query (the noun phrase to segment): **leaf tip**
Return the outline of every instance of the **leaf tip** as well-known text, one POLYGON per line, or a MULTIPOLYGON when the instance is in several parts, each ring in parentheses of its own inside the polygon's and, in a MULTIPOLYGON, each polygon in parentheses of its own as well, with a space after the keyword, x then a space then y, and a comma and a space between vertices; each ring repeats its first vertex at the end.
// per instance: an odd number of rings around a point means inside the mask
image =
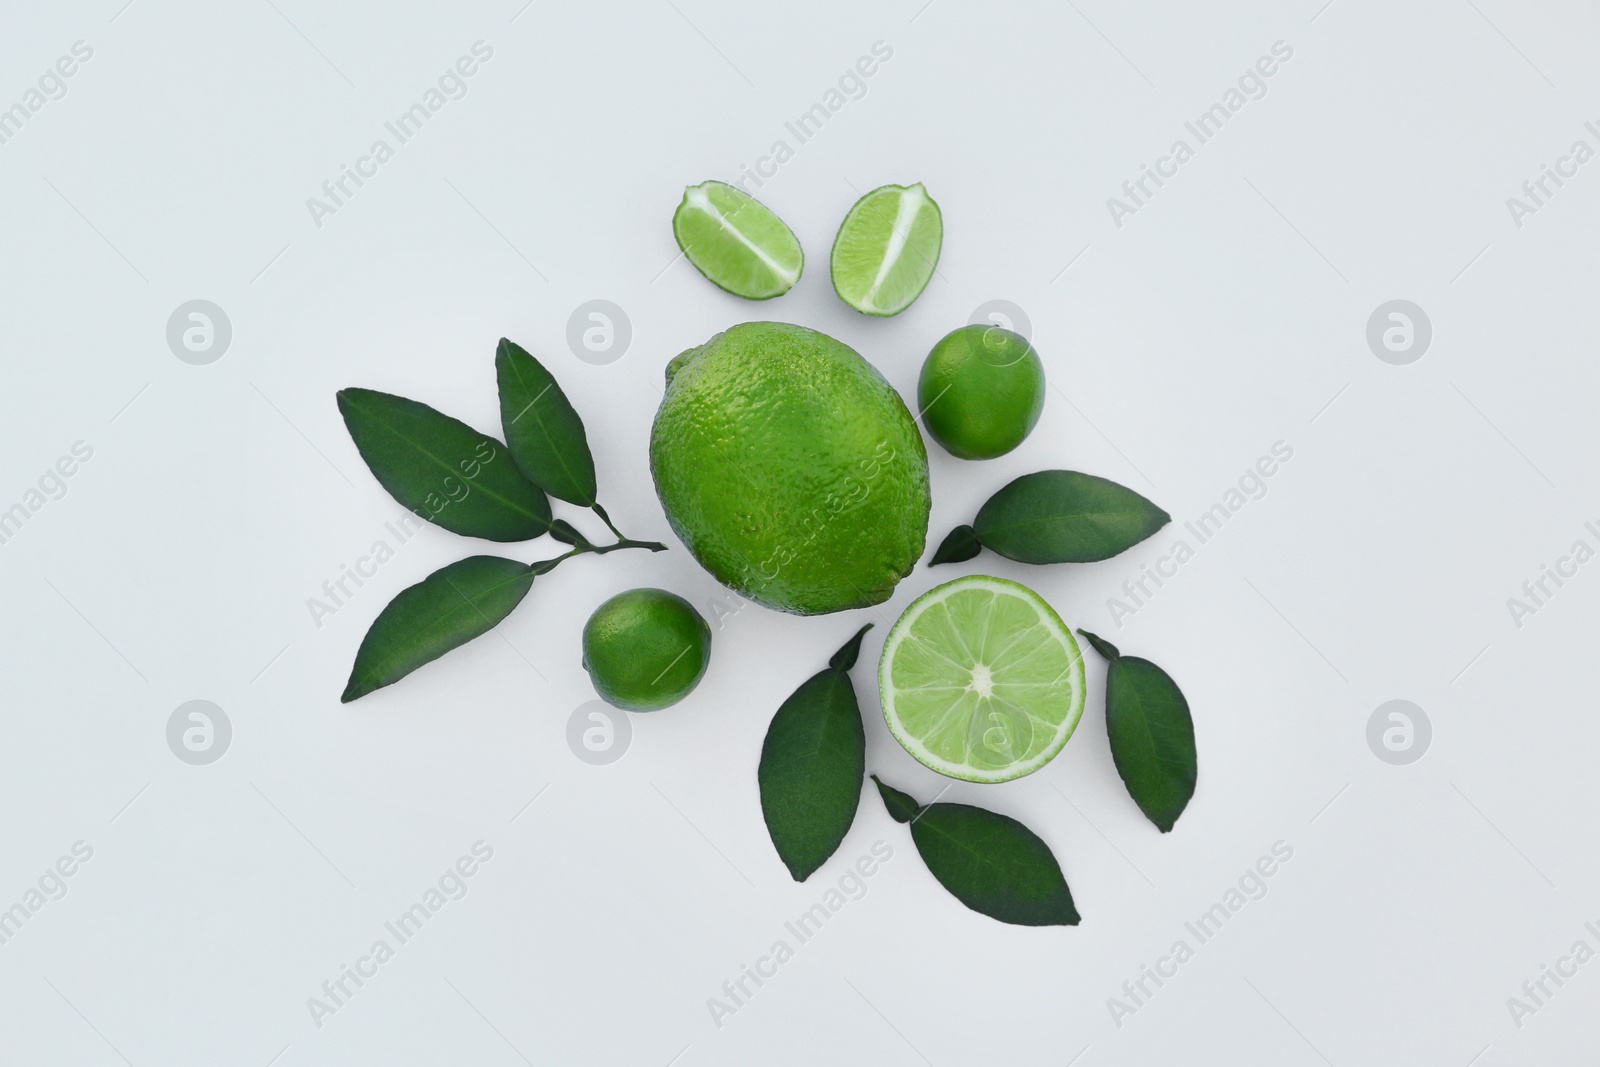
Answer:
MULTIPOLYGON (((1075 927, 1081 924, 1081 917, 1071 896, 1070 890, 1063 890, 1047 907, 1045 913, 1032 916, 1019 924, 1040 927, 1075 927)), ((992 916, 1003 922, 1011 922, 1015 924, 1014 920, 992 916)))
POLYGON ((1187 806, 1187 799, 1183 805, 1174 814, 1157 816, 1146 814, 1162 834, 1171 833, 1187 806))
POLYGON ((804 883, 817 868, 813 867, 809 869, 794 865, 785 858, 784 863, 792 878, 797 883, 804 883))

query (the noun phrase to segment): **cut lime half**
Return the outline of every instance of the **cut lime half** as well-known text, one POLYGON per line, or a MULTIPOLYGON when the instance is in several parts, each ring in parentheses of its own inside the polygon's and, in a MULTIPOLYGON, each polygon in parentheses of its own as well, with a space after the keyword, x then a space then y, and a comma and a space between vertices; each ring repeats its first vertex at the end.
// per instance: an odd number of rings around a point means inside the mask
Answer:
POLYGON ((966 781, 990 783, 1013 780, 1039 769, 1060 753, 1079 721, 1085 704, 1085 673, 1080 649, 1067 626, 1037 593, 1013 581, 973 574, 939 586, 914 601, 895 624, 885 642, 879 666, 880 693, 885 720, 893 735, 916 759, 941 774, 966 781))
POLYGON ((942 216, 936 204, 920 183, 907 187, 887 185, 871 191, 856 202, 842 222, 832 249, 831 270, 834 288, 842 300, 857 311, 874 316, 894 316, 912 304, 927 285, 938 261, 942 242, 942 216))
POLYGON ((798 240, 784 222, 760 202, 732 186, 716 181, 687 187, 672 222, 677 243, 691 263, 714 284, 732 294, 754 300, 770 299, 789 291, 803 271, 803 253, 798 240))

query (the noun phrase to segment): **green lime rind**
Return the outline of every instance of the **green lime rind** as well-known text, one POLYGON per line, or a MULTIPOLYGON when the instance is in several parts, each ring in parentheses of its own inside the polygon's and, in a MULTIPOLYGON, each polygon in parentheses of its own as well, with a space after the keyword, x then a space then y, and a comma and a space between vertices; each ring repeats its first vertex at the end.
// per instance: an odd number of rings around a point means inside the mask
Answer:
POLYGON ((918 404, 927 433, 950 454, 968 460, 994 459, 1013 450, 1025 440, 1038 423, 1045 400, 1045 373, 1040 357, 1026 337, 1000 327, 979 323, 961 327, 944 336, 931 350, 922 367, 918 384, 918 404))
POLYGON ((841 300, 860 313, 881 317, 895 316, 910 306, 924 290, 936 269, 942 245, 942 213, 921 183, 908 186, 885 185, 866 194, 854 204, 841 224, 831 252, 830 267, 834 288, 841 300))
POLYGON ((913 601, 890 631, 879 664, 880 697, 886 725, 899 742, 917 761, 950 778, 983 783, 1007 782, 1039 770, 1062 750, 1082 716, 1086 691, 1083 657, 1068 627, 1039 595, 1016 582, 985 575, 969 575, 941 585, 913 601))
POLYGON ((598 695, 612 705, 630 711, 655 711, 679 702, 699 684, 709 664, 711 632, 703 617, 686 599, 660 588, 638 588, 615 595, 597 608, 586 623, 582 635, 583 664, 598 695))
POLYGON ((787 225, 766 206, 734 187, 715 180, 687 187, 672 220, 675 239, 686 257, 712 284, 733 295, 753 300, 768 300, 786 293, 800 279, 805 261, 799 241, 787 225))
POLYGON ((926 449, 913 417, 892 385, 851 347, 816 331, 784 323, 752 322, 735 326, 673 359, 650 438, 650 465, 657 492, 670 525, 698 562, 718 580, 747 598, 780 611, 812 615, 868 606, 886 601, 922 555, 931 504, 926 449))

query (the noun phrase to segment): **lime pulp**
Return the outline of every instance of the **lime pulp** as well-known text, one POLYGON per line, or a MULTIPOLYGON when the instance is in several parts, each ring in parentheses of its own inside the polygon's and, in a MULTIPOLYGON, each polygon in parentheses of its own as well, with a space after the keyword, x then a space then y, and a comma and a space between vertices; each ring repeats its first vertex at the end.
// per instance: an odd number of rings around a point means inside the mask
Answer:
POLYGON ((909 307, 923 291, 934 273, 942 243, 942 216, 937 205, 920 183, 907 187, 886 184, 858 199, 841 224, 831 253, 831 272, 835 291, 845 303, 861 313, 877 316, 894 316, 909 307))
POLYGON ((687 187, 673 218, 674 235, 685 256, 707 279, 731 294, 754 300, 770 299, 788 291, 801 275, 804 259, 800 243, 788 226, 763 204, 734 187, 716 180, 687 187))
POLYGON ((893 736, 920 762, 946 776, 973 782, 1005 782, 1039 770, 1062 750, 1081 717, 1085 701, 1084 665, 1079 648, 1069 629, 1038 594, 1016 582, 973 574, 941 585, 914 601, 895 624, 885 642, 878 671, 884 718, 893 736))

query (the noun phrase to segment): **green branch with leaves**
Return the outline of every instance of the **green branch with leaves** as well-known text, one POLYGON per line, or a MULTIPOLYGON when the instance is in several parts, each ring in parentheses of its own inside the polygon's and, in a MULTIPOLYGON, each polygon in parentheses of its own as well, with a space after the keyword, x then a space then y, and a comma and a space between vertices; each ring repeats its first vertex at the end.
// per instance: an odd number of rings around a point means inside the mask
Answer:
POLYGON ((506 543, 529 541, 545 535, 571 548, 560 556, 528 563, 497 556, 473 555, 442 568, 397 595, 376 618, 361 643, 341 701, 347 703, 396 682, 418 668, 489 631, 521 603, 536 578, 576 555, 601 555, 624 549, 666 550, 663 543, 630 539, 621 533, 598 502, 595 468, 582 421, 551 373, 522 347, 502 338, 495 360, 505 443, 421 402, 369 389, 347 388, 337 393, 338 407, 360 455, 384 489, 413 514, 459 535, 506 543), (595 512, 616 540, 597 544, 567 520, 553 517, 550 496, 595 512))

